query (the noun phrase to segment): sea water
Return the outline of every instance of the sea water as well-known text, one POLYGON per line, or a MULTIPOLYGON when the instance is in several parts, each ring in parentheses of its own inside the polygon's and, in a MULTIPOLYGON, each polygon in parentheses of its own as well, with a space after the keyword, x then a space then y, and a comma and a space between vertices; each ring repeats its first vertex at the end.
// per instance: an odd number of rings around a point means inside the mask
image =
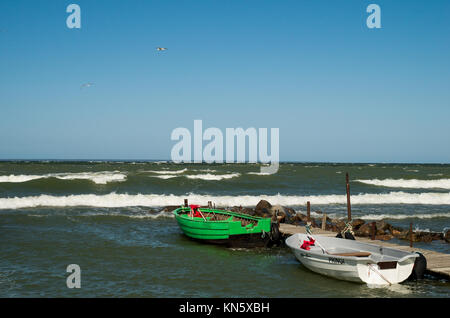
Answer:
MULTIPOLYGON (((305 214, 307 200, 311 202, 312 216, 316 216, 315 211, 321 211, 333 218, 346 218, 345 172, 350 174, 352 216, 367 221, 382 220, 406 229, 412 221, 414 229, 440 232, 450 227, 450 165, 383 164, 282 163, 276 175, 261 174, 259 164, 173 164, 165 161, 151 162, 85 161, 77 162, 56 161, 0 162, 0 297, 449 297, 450 283, 429 277, 421 281, 380 288, 340 281, 313 273, 301 265, 288 248, 232 249, 193 242, 183 235, 171 213, 161 211, 164 206, 182 204, 186 197, 193 204, 205 204, 210 200, 218 206, 255 206, 260 199, 290 207, 305 214), (78 264, 81 270, 81 288, 68 288, 66 280, 70 274, 66 270, 69 264, 78 264)), ((450 244, 443 241, 413 244, 417 247, 450 253, 450 244)), ((400 244, 409 244, 404 241, 392 240, 400 244)))

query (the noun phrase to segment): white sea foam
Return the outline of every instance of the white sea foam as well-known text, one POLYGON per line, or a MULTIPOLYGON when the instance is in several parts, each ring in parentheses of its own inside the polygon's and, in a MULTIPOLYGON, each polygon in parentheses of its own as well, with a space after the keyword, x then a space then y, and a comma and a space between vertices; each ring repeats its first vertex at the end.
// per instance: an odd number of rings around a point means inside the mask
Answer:
POLYGON ((211 169, 207 168, 209 169, 193 169, 192 171, 207 172, 217 172, 217 170, 211 169))
POLYGON ((450 179, 421 180, 415 179, 382 179, 384 180, 376 179, 370 179, 366 180, 354 180, 361 183, 379 186, 389 187, 396 188, 413 188, 430 189, 435 188, 446 189, 450 189, 450 179))
POLYGON ((142 172, 148 172, 152 173, 168 175, 171 174, 179 174, 183 173, 187 171, 187 168, 184 168, 184 169, 172 171, 168 170, 160 171, 156 171, 152 170, 144 171, 142 172))
POLYGON ((399 220, 413 218, 427 219, 436 218, 450 218, 450 213, 435 213, 425 214, 421 213, 423 214, 369 214, 356 217, 359 218, 366 220, 373 220, 394 219, 399 220))
POLYGON ((118 171, 104 171, 102 172, 92 172, 70 173, 57 173, 41 175, 18 175, 0 176, 0 183, 18 183, 27 182, 33 180, 51 178, 55 178, 63 180, 89 180, 97 184, 105 184, 111 182, 120 182, 126 180, 126 174, 122 173, 118 171))
POLYGON ((10 176, 3 175, 5 176, 0 176, 0 183, 20 183, 29 181, 42 178, 45 178, 45 176, 39 175, 8 175, 10 176))
POLYGON ((126 175, 117 171, 112 172, 97 172, 93 173, 89 172, 77 173, 70 173, 59 175, 54 175, 56 178, 64 180, 72 180, 81 179, 90 180, 97 184, 105 184, 111 182, 121 182, 126 180, 126 175))
MULTIPOLYGON (((415 214, 370 214, 358 215, 353 212, 353 219, 374 220, 380 220, 391 219, 400 220, 414 218, 424 219, 441 218, 450 218, 450 213, 435 213, 425 214, 421 213, 415 214)), ((327 217, 334 219, 347 219, 346 213, 340 212, 342 213, 327 213, 327 217)), ((322 214, 311 211, 311 216, 315 218, 320 218, 324 215, 322 214)), ((306 211, 300 210, 302 211, 295 211, 306 215, 306 211)))
MULTIPOLYGON (((339 204, 346 205, 346 195, 317 195, 307 196, 285 195, 263 195, 257 196, 249 195, 227 196, 219 196, 192 194, 179 195, 143 194, 119 194, 114 192, 104 195, 87 194, 81 195, 58 196, 44 195, 24 197, 4 198, 0 198, 0 209, 13 209, 30 208, 42 206, 55 207, 68 207, 81 206, 104 207, 108 208, 137 206, 152 207, 182 204, 183 200, 186 198, 193 203, 204 203, 208 201, 212 201, 218 206, 254 206, 262 199, 269 201, 272 204, 278 204, 286 206, 292 206, 305 205, 308 200, 318 205, 339 204)), ((442 205, 450 205, 450 193, 417 193, 392 192, 385 194, 360 194, 352 196, 352 204, 356 205, 411 204, 442 205)))
POLYGON ((219 181, 217 180, 230 179, 235 177, 239 177, 241 175, 238 173, 233 173, 229 174, 217 175, 207 173, 207 174, 188 175, 184 176, 190 179, 212 180, 219 181))
POLYGON ((159 175, 155 176, 151 176, 153 177, 163 179, 169 179, 174 178, 179 176, 176 175, 159 175))
MULTIPOLYGON (((184 177, 190 179, 197 179, 209 181, 217 181, 225 179, 229 179, 240 176, 240 174, 238 173, 226 174, 220 175, 208 174, 210 173, 205 174, 189 175, 168 174, 162 174, 164 172, 168 173, 170 171, 165 171, 163 172, 162 173, 161 171, 161 175, 151 176, 152 177, 163 179, 169 179, 177 177, 184 177)), ((186 170, 188 169, 183 169, 186 170)))
MULTIPOLYGON (((172 218, 174 217, 173 213, 169 212, 165 212, 161 211, 162 212, 154 213, 144 213, 146 214, 140 213, 133 214, 115 213, 110 213, 106 212, 83 214, 77 216, 77 217, 81 217, 112 216, 116 216, 132 218, 143 219, 149 219, 168 218, 172 218)), ((33 215, 28 215, 31 216, 33 215)))
POLYGON ((257 175, 261 175, 259 176, 266 175, 271 175, 271 173, 265 172, 249 172, 246 174, 257 175))
POLYGON ((123 214, 120 216, 124 216, 132 218, 144 219, 148 218, 152 219, 165 218, 174 218, 174 217, 173 213, 169 212, 158 212, 160 213, 152 214, 136 214, 138 215, 129 214, 123 215, 123 214))

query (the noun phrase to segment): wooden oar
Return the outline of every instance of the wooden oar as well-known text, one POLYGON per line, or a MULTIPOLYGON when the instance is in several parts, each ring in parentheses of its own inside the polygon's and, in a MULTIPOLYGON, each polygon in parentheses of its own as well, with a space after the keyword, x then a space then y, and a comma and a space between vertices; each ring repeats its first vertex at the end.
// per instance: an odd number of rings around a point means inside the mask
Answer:
POLYGON ((311 235, 313 234, 307 234, 307 236, 308 236, 314 240, 314 243, 318 243, 317 244, 322 250, 324 254, 330 254, 330 253, 326 251, 324 247, 311 235))

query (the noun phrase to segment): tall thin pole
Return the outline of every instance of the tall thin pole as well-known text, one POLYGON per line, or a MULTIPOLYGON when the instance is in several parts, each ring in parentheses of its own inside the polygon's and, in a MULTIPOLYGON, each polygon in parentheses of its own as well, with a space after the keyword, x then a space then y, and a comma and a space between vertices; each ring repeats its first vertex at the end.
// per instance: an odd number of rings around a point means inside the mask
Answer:
POLYGON ((347 172, 346 175, 346 187, 347 201, 347 205, 348 221, 351 221, 351 208, 350 197, 350 193, 349 176, 347 172))
POLYGON ((371 225, 372 225, 372 229, 370 230, 372 230, 371 237, 372 240, 375 240, 377 230, 376 227, 376 222, 372 222, 371 225))
POLYGON ((307 201, 307 221, 311 221, 310 214, 310 201, 307 201))

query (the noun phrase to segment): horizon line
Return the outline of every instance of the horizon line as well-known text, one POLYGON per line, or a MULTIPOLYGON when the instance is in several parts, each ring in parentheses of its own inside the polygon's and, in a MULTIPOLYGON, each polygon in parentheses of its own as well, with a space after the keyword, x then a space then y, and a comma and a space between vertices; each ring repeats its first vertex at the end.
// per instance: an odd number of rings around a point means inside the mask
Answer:
MULTIPOLYGON (((203 162, 182 162, 176 163, 169 159, 55 159, 0 159, 0 162, 99 162, 145 162, 163 162, 173 164, 268 164, 270 163, 254 162, 215 162, 211 163, 203 162)), ((280 164, 286 164, 293 163, 300 164, 304 163, 329 164, 404 164, 439 165, 446 165, 450 164, 450 162, 383 162, 345 161, 299 161, 288 160, 284 161, 279 161, 280 164)))

